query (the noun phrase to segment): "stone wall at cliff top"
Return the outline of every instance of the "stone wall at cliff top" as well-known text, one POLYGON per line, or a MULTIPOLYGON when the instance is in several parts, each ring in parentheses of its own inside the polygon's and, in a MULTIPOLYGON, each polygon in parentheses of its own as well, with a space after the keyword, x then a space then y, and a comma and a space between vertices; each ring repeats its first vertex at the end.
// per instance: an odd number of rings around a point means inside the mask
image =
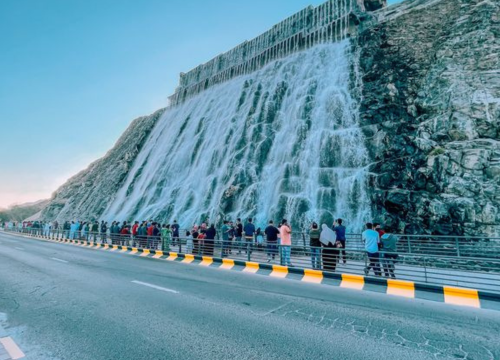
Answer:
POLYGON ((143 145, 164 111, 162 108, 149 116, 141 117, 133 121, 111 150, 102 158, 92 163, 89 167, 70 179, 54 193, 49 204, 42 213, 41 218, 47 220, 57 220, 62 221, 78 219, 87 220, 98 219, 121 186, 143 145))
POLYGON ((410 233, 459 234, 500 236, 500 18, 500 2, 491 0, 420 0, 405 2, 376 13, 374 18, 366 20, 355 42, 361 54, 360 66, 364 82, 361 116, 368 147, 374 162, 371 168, 372 203, 379 220, 391 227, 410 233))

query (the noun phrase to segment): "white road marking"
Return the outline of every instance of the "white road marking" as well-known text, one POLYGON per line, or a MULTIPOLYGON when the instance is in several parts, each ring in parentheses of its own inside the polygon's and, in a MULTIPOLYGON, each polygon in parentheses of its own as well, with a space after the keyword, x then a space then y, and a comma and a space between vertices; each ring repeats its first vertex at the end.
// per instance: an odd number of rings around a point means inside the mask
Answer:
POLYGON ((67 263, 69 262, 61 259, 55 258, 51 258, 52 260, 57 261, 63 263, 67 263))
POLYGON ((3 338, 0 338, 0 342, 4 347, 7 352, 12 359, 15 360, 20 359, 25 357, 25 355, 20 349, 11 337, 7 337, 3 338))
POLYGON ((148 287, 158 290, 171 293, 178 294, 179 294, 179 292, 171 289, 165 288, 155 285, 138 281, 132 281, 132 283, 145 286, 148 287))
POLYGON ((24 250, 24 248, 16 247, 15 248, 16 249, 25 251, 24 250))

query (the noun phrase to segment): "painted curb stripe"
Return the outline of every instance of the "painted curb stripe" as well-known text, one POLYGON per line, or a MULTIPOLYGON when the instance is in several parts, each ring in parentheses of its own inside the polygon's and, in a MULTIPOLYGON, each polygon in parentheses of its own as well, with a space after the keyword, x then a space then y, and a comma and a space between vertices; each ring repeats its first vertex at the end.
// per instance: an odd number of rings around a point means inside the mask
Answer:
POLYGON ((243 268, 243 272, 253 273, 257 273, 259 269, 259 263, 251 262, 245 262, 246 265, 244 269, 243 268))
POLYGON ((270 275, 271 276, 273 277, 284 278, 288 275, 288 267, 284 266, 277 265, 273 265, 272 267, 272 271, 270 275))
POLYGON ((363 290, 364 284, 364 277, 360 275, 342 274, 342 281, 340 286, 343 288, 346 288, 358 290, 363 290))
POLYGON ((119 249, 118 245, 113 245, 112 249, 111 250, 111 251, 115 251, 119 249))
POLYGON ((234 260, 230 259, 222 259, 222 265, 219 267, 222 269, 230 270, 231 269, 235 266, 235 264, 234 260))
POLYGON ((192 263, 195 259, 194 255, 186 254, 184 260, 182 260, 182 263, 192 263))
POLYGON ((164 255, 163 251, 156 250, 155 253, 156 254, 152 257, 156 259, 163 257, 161 256, 165 256, 164 255))
POLYGON ((398 280, 388 279, 387 282, 387 294, 391 295, 404 297, 411 298, 415 298, 415 286, 414 282, 398 280))
POLYGON ((306 282, 313 283, 321 284, 323 280, 323 272, 318 270, 313 270, 305 269, 304 271, 304 275, 302 279, 302 281, 306 282))
POLYGON ((143 249, 142 253, 138 256, 145 257, 149 256, 151 252, 150 251, 149 249, 143 249))
POLYGON ((105 244, 103 248, 103 250, 105 250, 109 249, 109 245, 107 244, 105 244))
MULTIPOLYGON (((170 261, 174 261, 179 257, 178 254, 179 253, 171 252, 170 251, 169 256, 166 260, 170 261)), ((194 261, 194 256, 193 259, 194 261)), ((190 260, 189 262, 191 262, 190 260)))
POLYGON ((122 248, 121 252, 127 252, 129 250, 127 246, 121 246, 121 250, 122 248))
POLYGON ((478 292, 477 290, 459 288, 451 287, 444 287, 444 293, 445 303, 461 306, 465 306, 479 308, 481 307, 480 304, 478 292))
POLYGON ((202 258, 202 262, 198 265, 209 267, 214 261, 212 257, 208 257, 204 256, 202 258))
POLYGON ((132 248, 131 252, 129 253, 132 255, 134 255, 138 253, 139 252, 138 248, 132 248))

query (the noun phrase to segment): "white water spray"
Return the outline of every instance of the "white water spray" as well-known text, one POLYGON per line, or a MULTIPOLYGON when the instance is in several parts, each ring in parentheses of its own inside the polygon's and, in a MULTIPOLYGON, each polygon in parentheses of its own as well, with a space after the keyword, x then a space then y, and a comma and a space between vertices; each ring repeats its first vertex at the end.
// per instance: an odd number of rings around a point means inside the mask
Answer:
POLYGON ((156 126, 138 157, 123 186, 105 212, 103 217, 109 220, 140 220, 153 218, 162 221, 177 220, 186 227, 207 217, 214 220, 254 217, 258 226, 264 227, 268 219, 279 220, 286 216, 294 227, 305 227, 311 220, 331 222, 334 217, 344 218, 350 231, 360 231, 363 222, 370 218, 370 204, 366 189, 366 168, 368 157, 362 133, 358 125, 358 104, 351 95, 352 74, 351 67, 355 67, 348 40, 339 43, 319 45, 276 61, 257 71, 214 86, 182 103, 167 110, 156 126))

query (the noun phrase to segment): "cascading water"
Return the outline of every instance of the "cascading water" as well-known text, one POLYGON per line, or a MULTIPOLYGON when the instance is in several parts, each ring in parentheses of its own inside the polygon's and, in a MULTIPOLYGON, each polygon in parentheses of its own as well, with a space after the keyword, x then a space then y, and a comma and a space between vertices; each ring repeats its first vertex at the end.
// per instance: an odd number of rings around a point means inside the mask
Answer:
POLYGON ((370 205, 366 189, 366 168, 368 157, 362 133, 358 125, 358 105, 351 93, 356 75, 351 72, 356 57, 350 51, 349 41, 345 40, 338 43, 318 45, 274 62, 255 72, 212 87, 165 112, 138 157, 123 186, 105 212, 104 217, 110 220, 120 219, 139 220, 152 218, 167 221, 177 219, 184 227, 208 218, 215 220, 254 217, 258 226, 264 226, 268 219, 279 220, 286 216, 295 228, 304 228, 311 220, 331 222, 334 217, 345 218, 350 231, 361 231, 361 224, 370 218, 370 205))

